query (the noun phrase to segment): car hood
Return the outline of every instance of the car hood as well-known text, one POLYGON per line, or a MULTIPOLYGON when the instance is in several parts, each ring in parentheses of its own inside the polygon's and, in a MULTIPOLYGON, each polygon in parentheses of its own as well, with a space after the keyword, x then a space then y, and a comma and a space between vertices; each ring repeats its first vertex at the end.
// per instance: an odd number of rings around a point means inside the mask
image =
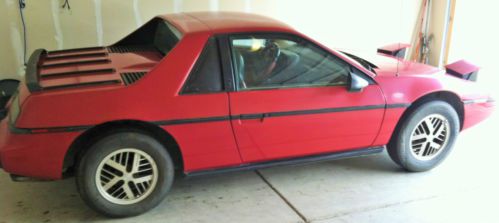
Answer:
POLYGON ((378 76, 394 76, 398 74, 399 76, 408 75, 428 75, 440 73, 442 70, 438 68, 428 65, 420 63, 395 58, 390 56, 386 56, 382 54, 343 51, 359 57, 375 65, 378 68, 373 68, 378 76))

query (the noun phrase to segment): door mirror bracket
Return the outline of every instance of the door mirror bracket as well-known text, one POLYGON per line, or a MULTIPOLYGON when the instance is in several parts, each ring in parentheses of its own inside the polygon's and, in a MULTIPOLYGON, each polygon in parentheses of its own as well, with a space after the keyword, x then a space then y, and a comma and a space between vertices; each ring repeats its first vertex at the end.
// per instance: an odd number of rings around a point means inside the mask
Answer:
POLYGON ((362 91, 365 87, 369 86, 369 82, 357 74, 353 72, 350 72, 350 80, 349 87, 348 91, 351 92, 362 92, 362 91))

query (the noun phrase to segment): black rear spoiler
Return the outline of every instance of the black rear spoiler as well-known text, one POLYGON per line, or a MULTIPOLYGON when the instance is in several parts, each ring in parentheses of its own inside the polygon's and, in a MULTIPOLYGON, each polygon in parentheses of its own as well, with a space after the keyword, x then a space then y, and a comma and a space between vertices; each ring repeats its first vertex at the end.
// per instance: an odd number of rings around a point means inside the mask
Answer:
POLYGON ((410 44, 398 43, 394 43, 396 44, 392 44, 381 47, 377 49, 377 53, 383 54, 384 55, 393 57, 398 58, 404 58, 406 53, 406 49, 412 46, 410 44))
POLYGON ((463 79, 471 81, 477 81, 478 72, 480 68, 477 66, 465 60, 460 60, 458 61, 453 63, 446 66, 445 66, 447 74, 463 79))
POLYGON ((46 55, 48 52, 44 49, 36 49, 30 57, 27 64, 25 78, 26 84, 30 92, 34 92, 43 90, 40 84, 39 77, 40 76, 38 71, 39 65, 39 61, 42 55, 46 55))

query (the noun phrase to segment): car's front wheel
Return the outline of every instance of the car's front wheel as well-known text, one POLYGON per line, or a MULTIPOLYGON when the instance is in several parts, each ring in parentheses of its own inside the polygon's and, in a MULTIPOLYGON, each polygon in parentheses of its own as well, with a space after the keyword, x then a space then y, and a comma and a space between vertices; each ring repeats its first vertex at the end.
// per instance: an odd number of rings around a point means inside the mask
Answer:
POLYGON ((398 164, 409 171, 418 172, 430 170, 442 162, 450 152, 458 135, 460 126, 458 115, 452 106, 445 102, 441 101, 432 101, 422 105, 411 111, 401 123, 388 146, 388 151, 391 158, 398 164))
POLYGON ((134 132, 122 132, 107 136, 95 143, 79 162, 76 179, 78 188, 82 198, 90 207, 103 214, 113 217, 124 217, 138 215, 158 205, 166 195, 172 184, 174 176, 173 162, 163 145, 153 138, 145 134, 134 132))

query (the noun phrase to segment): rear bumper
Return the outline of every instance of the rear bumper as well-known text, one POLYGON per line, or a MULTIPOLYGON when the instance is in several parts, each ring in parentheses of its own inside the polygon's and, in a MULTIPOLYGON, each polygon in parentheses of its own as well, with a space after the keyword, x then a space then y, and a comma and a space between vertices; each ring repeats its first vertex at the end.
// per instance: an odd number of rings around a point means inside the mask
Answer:
POLYGON ((9 129, 7 119, 0 121, 0 163, 5 171, 12 174, 43 179, 58 179, 62 178, 62 172, 65 154, 73 141, 80 133, 78 132, 63 132, 39 134, 33 133, 24 134, 12 133, 9 129))
POLYGON ((469 100, 463 101, 464 105, 464 119, 463 130, 471 127, 481 122, 490 116, 495 109, 495 102, 493 99, 489 98, 487 99, 469 100))

